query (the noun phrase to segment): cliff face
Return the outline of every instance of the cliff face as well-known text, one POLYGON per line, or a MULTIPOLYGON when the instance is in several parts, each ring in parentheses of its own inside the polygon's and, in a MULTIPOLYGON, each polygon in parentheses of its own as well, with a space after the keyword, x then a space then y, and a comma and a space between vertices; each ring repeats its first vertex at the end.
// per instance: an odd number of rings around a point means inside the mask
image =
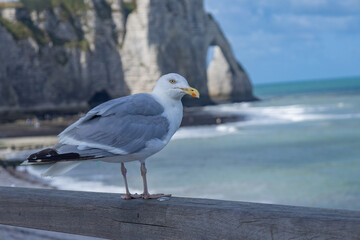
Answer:
POLYGON ((185 76, 193 86, 200 90, 201 100, 197 104, 207 104, 213 101, 236 101, 252 99, 252 90, 248 77, 234 57, 229 44, 214 19, 204 11, 202 0, 185 1, 157 0, 126 1, 118 0, 52 1, 44 0, 48 4, 42 8, 35 4, 33 0, 28 0, 14 7, 0 7, 0 110, 27 110, 60 108, 86 108, 89 103, 127 95, 131 93, 151 91, 158 77, 164 73, 177 72, 185 76), (206 55, 210 46, 216 46, 214 58, 207 70, 206 63, 206 55))

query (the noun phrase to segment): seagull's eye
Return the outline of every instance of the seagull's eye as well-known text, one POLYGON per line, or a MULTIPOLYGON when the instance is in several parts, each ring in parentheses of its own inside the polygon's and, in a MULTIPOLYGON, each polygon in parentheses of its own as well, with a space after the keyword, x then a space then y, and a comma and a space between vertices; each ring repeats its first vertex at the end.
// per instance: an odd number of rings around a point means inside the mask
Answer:
POLYGON ((177 82, 173 79, 171 79, 168 81, 172 84, 175 84, 177 82))

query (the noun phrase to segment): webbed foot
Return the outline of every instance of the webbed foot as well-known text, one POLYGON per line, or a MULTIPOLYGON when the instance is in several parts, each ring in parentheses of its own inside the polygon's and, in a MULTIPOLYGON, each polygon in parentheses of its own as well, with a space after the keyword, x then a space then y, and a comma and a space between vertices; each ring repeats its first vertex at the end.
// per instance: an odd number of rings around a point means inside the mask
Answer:
POLYGON ((142 198, 142 195, 140 195, 136 193, 137 194, 128 194, 121 196, 121 199, 126 200, 137 199, 142 198))
POLYGON ((154 194, 144 193, 140 195, 142 196, 141 197, 146 200, 149 199, 155 199, 163 197, 171 197, 171 194, 165 194, 159 193, 161 194, 154 194))

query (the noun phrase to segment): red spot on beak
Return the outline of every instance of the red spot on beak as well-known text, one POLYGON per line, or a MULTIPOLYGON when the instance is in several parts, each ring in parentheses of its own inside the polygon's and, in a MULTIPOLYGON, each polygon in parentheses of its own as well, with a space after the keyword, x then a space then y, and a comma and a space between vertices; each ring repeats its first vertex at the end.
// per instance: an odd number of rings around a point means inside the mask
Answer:
POLYGON ((192 93, 192 97, 196 97, 196 94, 194 93, 192 93))

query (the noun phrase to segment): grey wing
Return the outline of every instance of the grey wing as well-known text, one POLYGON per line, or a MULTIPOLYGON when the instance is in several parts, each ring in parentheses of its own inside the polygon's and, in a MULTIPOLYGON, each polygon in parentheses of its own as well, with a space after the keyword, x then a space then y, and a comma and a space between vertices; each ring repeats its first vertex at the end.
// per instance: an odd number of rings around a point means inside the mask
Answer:
POLYGON ((136 94, 129 96, 109 101, 89 111, 88 114, 62 132, 59 136, 60 143, 103 149, 112 153, 119 154, 126 154, 138 152, 145 147, 147 142, 153 139, 164 139, 167 135, 169 128, 169 123, 167 118, 161 115, 165 109, 149 94, 136 94))

